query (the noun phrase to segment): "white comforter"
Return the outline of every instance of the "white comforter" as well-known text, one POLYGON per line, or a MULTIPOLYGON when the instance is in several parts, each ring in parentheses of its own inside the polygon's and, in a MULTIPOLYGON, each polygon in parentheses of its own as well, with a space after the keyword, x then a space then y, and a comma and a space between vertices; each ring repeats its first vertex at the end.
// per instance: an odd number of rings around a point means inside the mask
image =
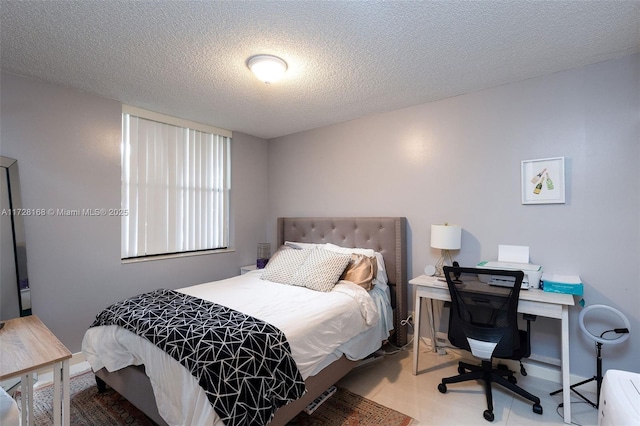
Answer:
MULTIPOLYGON (((332 291, 325 293, 294 286, 280 284, 260 279, 260 271, 255 271, 225 280, 198 285, 176 290, 232 308, 268 322, 282 330, 286 336, 299 369, 305 379, 327 365, 336 352, 342 352, 352 359, 363 358, 371 352, 367 330, 375 331, 375 335, 388 335, 386 330, 374 330, 381 323, 378 309, 379 301, 374 302, 370 295, 360 287, 348 282, 339 282, 332 291), (347 342, 353 339, 356 345, 349 348, 347 342)), ((91 367, 96 371, 104 367, 109 371, 114 371, 130 365, 144 365, 153 387, 160 414, 170 425, 197 424, 222 424, 212 408, 204 392, 187 369, 148 341, 122 328, 115 326, 92 327, 85 333, 82 349, 91 367)))

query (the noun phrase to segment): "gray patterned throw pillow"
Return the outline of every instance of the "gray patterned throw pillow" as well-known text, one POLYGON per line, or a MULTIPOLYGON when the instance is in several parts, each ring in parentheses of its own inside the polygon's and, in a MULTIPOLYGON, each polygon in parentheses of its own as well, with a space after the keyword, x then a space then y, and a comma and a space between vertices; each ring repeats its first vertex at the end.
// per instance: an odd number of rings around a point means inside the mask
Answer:
POLYGON ((295 285, 304 286, 313 290, 325 292, 331 291, 342 274, 351 259, 351 255, 332 252, 320 248, 311 251, 307 258, 298 270, 293 279, 295 285))

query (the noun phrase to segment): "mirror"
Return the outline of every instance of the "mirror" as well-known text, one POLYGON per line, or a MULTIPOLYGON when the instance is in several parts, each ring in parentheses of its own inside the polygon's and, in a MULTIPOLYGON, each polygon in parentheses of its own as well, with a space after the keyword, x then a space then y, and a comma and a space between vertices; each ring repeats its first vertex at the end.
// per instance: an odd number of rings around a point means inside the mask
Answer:
POLYGON ((0 232, 1 236, 0 255, 1 268, 0 283, 0 321, 21 316, 31 315, 32 311, 31 306, 30 289, 27 271, 27 264, 26 243, 24 229, 24 216, 26 212, 22 208, 17 160, 1 156, 0 161, 1 170, 0 177, 0 232))

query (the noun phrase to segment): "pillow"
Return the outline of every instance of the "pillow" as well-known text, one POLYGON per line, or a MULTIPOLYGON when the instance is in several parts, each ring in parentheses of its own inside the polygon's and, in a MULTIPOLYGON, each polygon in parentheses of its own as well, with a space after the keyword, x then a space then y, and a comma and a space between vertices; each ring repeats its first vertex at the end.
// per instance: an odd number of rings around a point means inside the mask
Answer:
POLYGON ((382 254, 371 249, 361 248, 349 248, 338 246, 327 242, 324 247, 327 250, 334 251, 340 253, 350 253, 361 254, 370 257, 374 256, 377 260, 377 274, 373 284, 380 286, 383 290, 387 288, 388 278, 382 254))
POLYGON ((374 286, 373 281, 377 274, 377 258, 353 253, 350 260, 340 279, 352 282, 362 287, 366 290, 371 290, 374 286))
POLYGON ((284 245, 290 248, 297 249, 310 249, 315 248, 322 247, 326 244, 322 243, 309 243, 297 242, 285 241, 284 245))
POLYGON ((271 258, 262 272, 261 279, 267 280, 284 284, 294 284, 295 282, 294 278, 299 269, 313 250, 297 250, 291 249, 286 246, 282 246, 271 258))
MULTIPOLYGON (((307 287, 312 290, 326 292, 331 291, 339 279, 351 259, 351 255, 332 252, 321 248, 312 249, 304 262, 299 268, 294 277, 294 284, 307 287)), ((296 252, 300 250, 291 250, 296 252)))
POLYGON ((374 256, 375 252, 373 249, 359 248, 351 248, 339 246, 331 243, 325 243, 324 249, 340 253, 352 254, 352 253, 364 255, 370 257, 374 256))
POLYGON ((377 264, 378 268, 377 277, 376 277, 386 288, 388 281, 388 276, 386 272, 386 269, 383 256, 380 252, 375 252, 375 256, 377 260, 377 264))

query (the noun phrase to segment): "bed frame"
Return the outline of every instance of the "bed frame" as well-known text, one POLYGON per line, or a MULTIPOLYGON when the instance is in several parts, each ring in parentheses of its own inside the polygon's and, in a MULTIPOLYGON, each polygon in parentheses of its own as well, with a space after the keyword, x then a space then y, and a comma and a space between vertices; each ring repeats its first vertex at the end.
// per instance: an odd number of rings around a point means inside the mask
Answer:
MULTIPOLYGON (((384 259, 391 291, 395 331, 390 341, 398 346, 404 346, 407 342, 407 326, 401 324, 401 320, 408 317, 406 217, 365 217, 343 218, 317 217, 319 218, 277 218, 277 241, 278 247, 286 241, 294 241, 312 243, 331 243, 345 247, 370 248, 381 253, 384 259)), ((106 383, 159 425, 167 425, 159 414, 151 385, 143 366, 131 366, 111 373, 103 368, 95 373, 98 387, 103 390, 106 383)), ((358 365, 359 361, 350 361, 343 356, 315 375, 306 379, 307 392, 303 397, 280 408, 268 426, 278 426, 285 425, 319 395, 358 365)))

